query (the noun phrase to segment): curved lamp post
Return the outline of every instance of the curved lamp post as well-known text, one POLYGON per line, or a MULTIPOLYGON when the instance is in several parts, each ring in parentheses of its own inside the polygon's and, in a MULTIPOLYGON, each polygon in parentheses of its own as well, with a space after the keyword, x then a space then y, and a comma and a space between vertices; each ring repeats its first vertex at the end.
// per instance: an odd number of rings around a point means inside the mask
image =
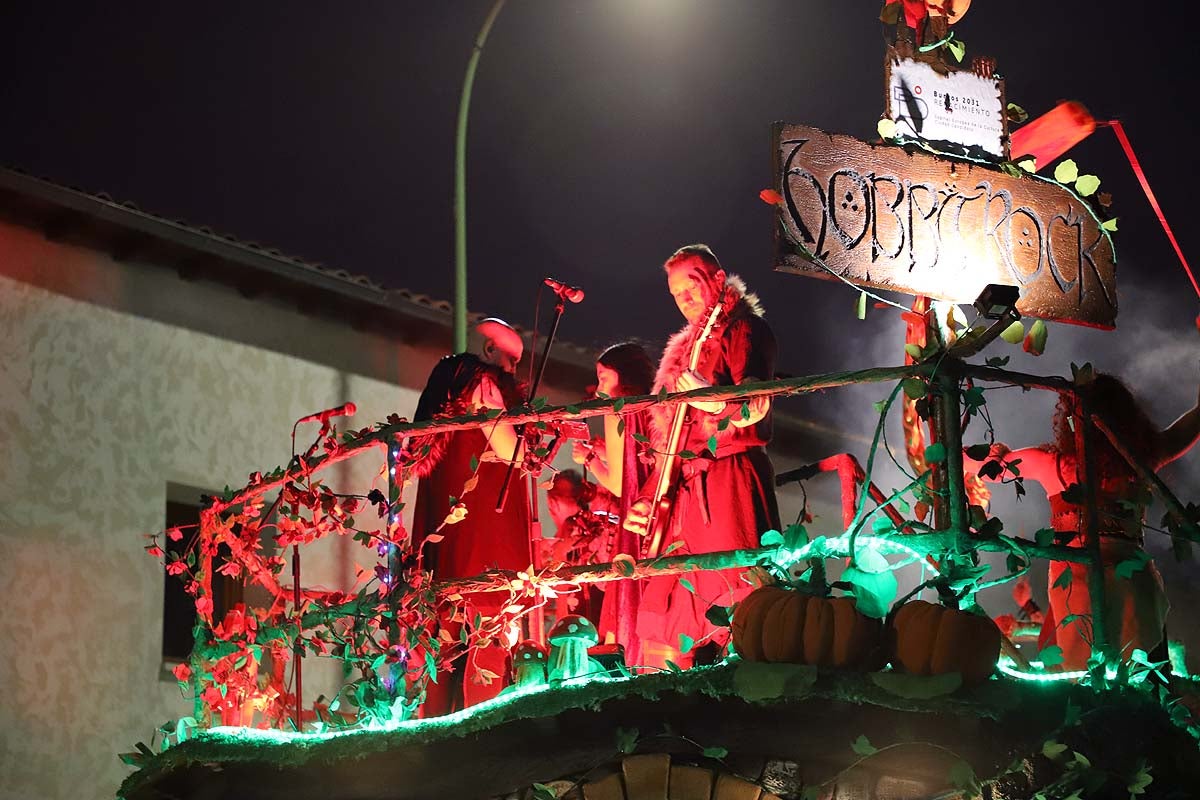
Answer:
POLYGON ((466 166, 466 138, 468 114, 473 81, 482 50, 495 20, 506 0, 496 0, 476 38, 464 78, 457 121, 455 151, 454 215, 455 221, 455 271, 453 343, 455 353, 465 352, 467 348, 467 302, 465 170, 466 166))

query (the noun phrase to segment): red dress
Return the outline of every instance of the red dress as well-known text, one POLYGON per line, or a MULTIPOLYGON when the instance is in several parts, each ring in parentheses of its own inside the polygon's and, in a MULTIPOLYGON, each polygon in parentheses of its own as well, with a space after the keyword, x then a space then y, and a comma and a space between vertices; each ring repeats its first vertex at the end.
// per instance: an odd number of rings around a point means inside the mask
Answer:
MULTIPOLYGON (((440 542, 423 544, 425 563, 436 581, 475 576, 490 569, 524 570, 532 563, 528 485, 519 473, 510 482, 506 505, 500 514, 494 510, 507 467, 506 463, 479 461, 488 446, 484 427, 437 437, 431 448, 432 464, 425 467, 418 485, 413 522, 414 541, 422 542, 435 532, 444 537, 440 542), (451 509, 451 497, 466 505, 469 513, 459 522, 441 527, 451 509), (473 473, 479 479, 474 489, 462 497, 462 489, 473 473), (478 463, 477 473, 472 468, 472 461, 478 463)), ((486 365, 473 356, 466 354, 443 359, 432 373, 414 418, 421 420, 440 414, 466 413, 471 405, 498 407, 514 404, 515 389, 509 376, 486 365)), ((507 651, 499 646, 480 648, 455 662, 453 673, 439 675, 427 688, 424 716, 441 715, 495 696, 505 685, 507 651), (501 677, 482 684, 481 669, 501 677)), ((506 593, 483 593, 467 596, 468 620, 477 611, 485 616, 498 613, 506 593)), ((461 624, 443 618, 439 623, 457 641, 461 624)))

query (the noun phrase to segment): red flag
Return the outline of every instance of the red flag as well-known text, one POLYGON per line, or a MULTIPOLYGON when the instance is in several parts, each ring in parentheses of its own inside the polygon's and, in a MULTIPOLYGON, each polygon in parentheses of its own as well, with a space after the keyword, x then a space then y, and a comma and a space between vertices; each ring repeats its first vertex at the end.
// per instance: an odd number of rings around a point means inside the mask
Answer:
POLYGON ((1017 129, 1011 136, 1010 157, 1014 162, 1027 155, 1033 155, 1038 169, 1046 167, 1092 133, 1096 127, 1095 120, 1083 105, 1074 101, 1064 101, 1049 112, 1017 129))

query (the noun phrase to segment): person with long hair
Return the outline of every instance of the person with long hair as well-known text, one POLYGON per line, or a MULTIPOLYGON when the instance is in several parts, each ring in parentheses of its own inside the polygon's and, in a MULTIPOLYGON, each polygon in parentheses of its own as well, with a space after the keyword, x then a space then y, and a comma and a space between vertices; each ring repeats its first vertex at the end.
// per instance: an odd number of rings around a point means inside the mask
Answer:
MULTIPOLYGON (((576 442, 572 454, 575 461, 591 471, 602 488, 614 498, 618 516, 622 521, 650 473, 652 460, 639 457, 637 437, 646 437, 648 429, 648 411, 625 414, 607 414, 603 421, 604 437, 593 443, 576 442)), ((602 351, 596 360, 597 394, 615 398, 650 394, 654 379, 655 366, 645 348, 637 342, 625 341, 611 346, 602 351)), ((637 609, 640 597, 639 581, 623 580, 605 585, 598 629, 600 635, 623 645, 626 663, 639 664, 640 650, 636 630, 637 609)), ((608 558, 626 555, 636 560, 641 557, 641 538, 618 525, 608 558)))
MULTIPOLYGON (((1092 381, 1078 387, 1078 395, 1062 394, 1053 419, 1053 442, 1012 451, 1001 443, 994 446, 990 457, 1004 464, 1018 463, 1020 477, 1038 482, 1047 493, 1056 542, 1073 547, 1086 547, 1081 469, 1077 457, 1077 434, 1085 407, 1108 427, 1133 459, 1154 473, 1187 452, 1200 436, 1200 402, 1164 430, 1157 429, 1124 382, 1111 375, 1099 372, 1092 381)), ((1104 572, 1105 613, 1108 642, 1126 658, 1134 648, 1149 652, 1162 645, 1168 604, 1159 571, 1143 549, 1143 521, 1150 502, 1150 490, 1104 433, 1092 426, 1087 442, 1095 478, 1096 520, 1104 572), (1118 564, 1130 565, 1118 572, 1118 564)), ((1039 648, 1057 645, 1062 649, 1062 670, 1086 669, 1094 637, 1086 564, 1052 561, 1049 566, 1049 607, 1039 640, 1039 648)))

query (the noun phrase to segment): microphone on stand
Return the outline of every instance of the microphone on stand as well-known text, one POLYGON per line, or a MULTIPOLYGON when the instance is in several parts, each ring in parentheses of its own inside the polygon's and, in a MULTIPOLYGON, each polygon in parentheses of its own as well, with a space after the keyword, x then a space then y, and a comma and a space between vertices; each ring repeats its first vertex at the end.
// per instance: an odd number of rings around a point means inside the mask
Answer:
POLYGON ((347 416, 353 416, 357 410, 355 403, 351 402, 347 402, 340 406, 303 417, 297 421, 296 425, 307 422, 316 421, 324 422, 334 417, 347 416))
POLYGON ((549 287, 558 294, 560 298, 572 303, 578 303, 582 301, 585 295, 583 290, 578 287, 569 285, 548 277, 544 279, 545 285, 549 287))

